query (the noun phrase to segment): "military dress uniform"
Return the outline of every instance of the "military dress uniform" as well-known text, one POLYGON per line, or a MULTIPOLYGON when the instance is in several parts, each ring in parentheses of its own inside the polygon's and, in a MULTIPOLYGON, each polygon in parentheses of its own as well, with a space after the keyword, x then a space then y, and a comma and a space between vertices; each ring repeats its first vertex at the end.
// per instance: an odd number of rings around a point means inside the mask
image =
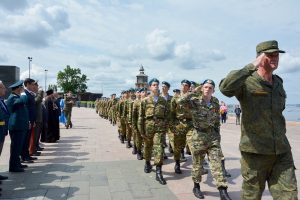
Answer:
POLYGON ((162 176, 161 171, 161 167, 163 163, 163 134, 166 134, 167 129, 168 115, 169 117, 167 101, 163 97, 150 95, 142 100, 141 105, 139 112, 138 124, 138 128, 141 134, 144 138, 144 158, 146 162, 144 171, 147 173, 151 173, 151 167, 150 163, 152 151, 153 149, 154 157, 154 165, 156 165, 156 179, 162 184, 166 184, 166 183, 162 176))

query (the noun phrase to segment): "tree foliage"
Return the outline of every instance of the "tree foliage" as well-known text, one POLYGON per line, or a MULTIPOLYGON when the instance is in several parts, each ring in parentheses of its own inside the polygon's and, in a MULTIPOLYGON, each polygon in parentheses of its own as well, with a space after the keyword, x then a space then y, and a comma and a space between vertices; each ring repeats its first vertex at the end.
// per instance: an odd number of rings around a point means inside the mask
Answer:
POLYGON ((57 83, 58 87, 62 89, 65 93, 69 91, 76 94, 77 93, 81 93, 86 91, 87 87, 86 82, 87 84, 88 79, 86 75, 85 74, 81 74, 81 70, 78 68, 71 68, 68 64, 65 69, 63 71, 59 71, 57 75, 57 83))
POLYGON ((51 89, 52 89, 57 92, 57 85, 53 84, 49 84, 48 86, 48 90, 51 89))

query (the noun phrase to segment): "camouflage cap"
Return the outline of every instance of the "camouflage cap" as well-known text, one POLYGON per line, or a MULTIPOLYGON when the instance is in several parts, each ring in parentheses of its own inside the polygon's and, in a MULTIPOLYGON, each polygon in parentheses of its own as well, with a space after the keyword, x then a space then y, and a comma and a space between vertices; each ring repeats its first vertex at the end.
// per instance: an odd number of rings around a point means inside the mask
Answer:
POLYGON ((274 52, 285 53, 285 51, 281 50, 279 50, 278 46, 278 42, 275 40, 271 40, 269 41, 265 41, 260 43, 256 46, 256 50, 257 54, 262 53, 270 53, 274 52))
POLYGON ((214 81, 210 79, 206 79, 202 84, 203 85, 207 83, 213 85, 215 88, 215 84, 214 81))

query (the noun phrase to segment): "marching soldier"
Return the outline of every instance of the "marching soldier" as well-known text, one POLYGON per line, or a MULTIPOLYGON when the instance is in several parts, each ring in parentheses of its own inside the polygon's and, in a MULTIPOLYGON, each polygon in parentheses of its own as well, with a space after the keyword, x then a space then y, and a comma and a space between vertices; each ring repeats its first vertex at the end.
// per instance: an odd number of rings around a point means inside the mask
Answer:
POLYGON ((192 168, 192 177, 194 184, 193 192, 196 197, 202 199, 204 198, 204 196, 200 189, 200 183, 202 179, 201 174, 201 168, 203 160, 207 153, 210 160, 210 168, 220 194, 221 200, 231 200, 227 192, 227 182, 223 174, 221 161, 222 157, 220 142, 220 126, 219 105, 219 100, 211 95, 214 93, 215 84, 212 80, 208 79, 203 82, 202 92, 197 95, 193 94, 187 96, 186 100, 189 101, 192 107, 192 116, 194 129, 191 136, 187 138, 187 142, 188 142, 192 152, 193 163, 192 168))
POLYGON ((159 96, 159 80, 155 79, 150 80, 149 85, 151 92, 149 96, 142 100, 141 107, 140 107, 138 123, 140 133, 144 139, 144 154, 145 162, 144 173, 150 173, 152 168, 150 164, 152 149, 154 153, 154 165, 156 165, 156 180, 161 184, 167 184, 162 174, 163 156, 163 134, 166 134, 166 126, 168 122, 167 116, 169 115, 167 101, 163 97, 159 96))

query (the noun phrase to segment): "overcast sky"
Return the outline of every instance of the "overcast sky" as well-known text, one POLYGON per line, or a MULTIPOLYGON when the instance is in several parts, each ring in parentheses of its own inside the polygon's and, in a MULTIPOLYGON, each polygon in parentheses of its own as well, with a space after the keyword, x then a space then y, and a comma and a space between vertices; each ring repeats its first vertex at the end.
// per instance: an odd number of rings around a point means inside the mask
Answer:
MULTIPOLYGON (((142 64, 149 79, 154 77, 171 82, 171 89, 179 88, 181 79, 187 79, 200 82, 207 78, 211 78, 218 84, 231 70, 241 68, 255 59, 255 50, 256 44, 262 41, 274 39, 278 40, 280 49, 286 50, 286 54, 281 55, 279 69, 275 72, 284 79, 284 86, 288 96, 287 103, 300 103, 299 81, 300 77, 300 0, 253 0, 249 1, 227 0, 213 0, 207 1, 199 0, 64 0, 0 0, 0 65, 14 65, 20 67, 22 79, 28 77, 28 56, 33 58, 32 62, 31 77, 38 80, 44 87, 45 69, 47 69, 48 84, 56 84, 56 74, 68 65, 79 69, 88 76, 88 91, 100 93, 103 87, 104 96, 108 96, 112 93, 133 87, 141 64, 142 64)), ((225 98, 217 86, 215 95, 220 99, 230 103, 237 100, 225 98)))

